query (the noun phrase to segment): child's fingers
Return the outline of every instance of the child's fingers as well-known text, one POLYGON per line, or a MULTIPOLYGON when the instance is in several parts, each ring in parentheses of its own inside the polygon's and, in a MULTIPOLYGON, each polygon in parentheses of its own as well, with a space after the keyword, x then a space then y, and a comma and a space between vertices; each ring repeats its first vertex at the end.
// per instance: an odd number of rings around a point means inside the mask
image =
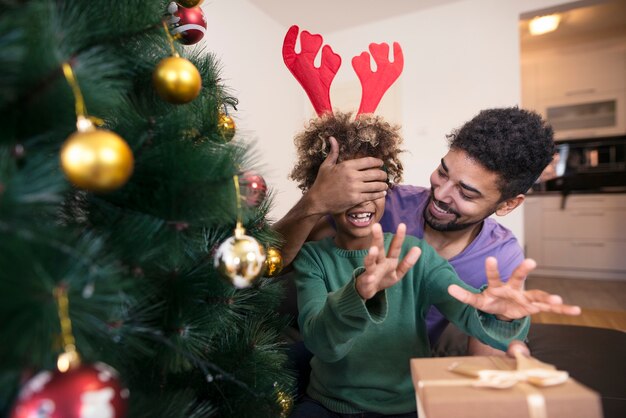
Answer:
POLYGON ((497 258, 490 256, 485 259, 485 272, 486 274, 488 287, 495 288, 499 287, 503 285, 499 272, 497 258))
POLYGON ((581 314, 581 309, 579 306, 573 305, 559 304, 557 305, 539 302, 533 302, 531 306, 536 307, 538 311, 558 314, 572 316, 576 316, 581 314))
POLYGON ((448 288, 448 293, 455 298, 460 301, 464 303, 472 306, 480 310, 479 301, 479 294, 475 294, 464 289, 457 285, 452 284, 448 288))
POLYGON ((396 270, 397 277, 402 278, 406 274, 408 270, 412 268, 418 260, 421 254, 421 249, 418 247, 412 247, 400 263, 396 270))
POLYGON ((406 226, 403 222, 398 225, 397 231, 392 240, 388 252, 387 257, 392 258, 399 258, 401 251, 403 242, 405 238, 406 232, 406 226))
POLYGON ((372 246, 367 254, 364 259, 364 266, 367 272, 371 273, 372 272, 373 272, 376 266, 376 262, 378 257, 379 251, 378 247, 374 246, 372 246))
POLYGON ((377 261, 381 263, 383 262, 385 258, 384 243, 384 239, 381 225, 377 223, 372 226, 372 246, 378 247, 377 261))
POLYGON ((536 267, 536 262, 532 259, 527 258, 522 261, 516 268, 511 275, 508 281, 509 286, 519 290, 523 290, 525 280, 529 273, 533 271, 536 267))
POLYGON ((547 292, 536 289, 524 292, 524 294, 533 306, 538 307, 541 311, 569 315, 578 315, 582 312, 579 306, 564 304, 562 299, 559 295, 551 294, 547 292))

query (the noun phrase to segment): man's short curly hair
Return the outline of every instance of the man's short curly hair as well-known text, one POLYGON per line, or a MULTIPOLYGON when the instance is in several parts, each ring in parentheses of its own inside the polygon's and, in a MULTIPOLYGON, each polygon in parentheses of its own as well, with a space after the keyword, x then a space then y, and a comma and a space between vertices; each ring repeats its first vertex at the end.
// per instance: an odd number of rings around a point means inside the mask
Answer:
POLYGON ((448 135, 450 149, 456 149, 464 151, 473 159, 489 170, 499 175, 498 187, 501 193, 501 201, 526 193, 552 159, 555 151, 552 128, 537 113, 515 107, 484 110, 457 130, 448 135))
POLYGON ((330 151, 329 136, 336 137, 339 148, 338 162, 368 156, 379 158, 384 161, 383 169, 388 173, 388 183, 399 183, 402 179, 403 167, 398 157, 402 150, 398 148, 402 140, 398 126, 392 126, 381 117, 371 114, 364 114, 353 120, 352 113, 337 112, 311 120, 309 124, 304 131, 296 135, 294 139, 297 155, 297 161, 289 176, 293 180, 298 182, 298 186, 304 193, 312 186, 316 178, 320 167, 330 151))

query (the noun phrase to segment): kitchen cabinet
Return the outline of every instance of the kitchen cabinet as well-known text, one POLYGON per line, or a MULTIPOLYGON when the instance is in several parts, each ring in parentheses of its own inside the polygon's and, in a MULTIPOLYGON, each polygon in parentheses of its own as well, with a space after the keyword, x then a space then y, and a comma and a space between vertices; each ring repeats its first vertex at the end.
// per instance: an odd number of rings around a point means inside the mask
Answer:
POLYGON ((522 100, 523 106, 537 111, 553 125, 556 140, 581 139, 595 137, 606 137, 626 134, 626 46, 623 40, 615 43, 585 45, 573 48, 568 48, 525 58, 522 64, 522 100))
POLYGON ((600 93, 596 92, 585 95, 577 95, 543 100, 539 102, 538 110, 552 126, 555 133, 554 137, 556 141, 561 141, 602 137, 618 136, 626 133, 626 90, 616 90, 600 93))
POLYGON ((562 99, 568 97, 578 97, 582 100, 587 100, 597 94, 618 90, 626 89, 626 55, 624 49, 612 48, 591 51, 579 51, 569 54, 563 53, 537 63, 537 83, 536 87, 539 100, 547 100, 562 99))
POLYGON ((536 260, 539 266, 534 274, 547 276, 598 279, 626 280, 626 193, 604 194, 572 194, 565 197, 559 193, 529 194, 524 205, 525 255, 536 260))

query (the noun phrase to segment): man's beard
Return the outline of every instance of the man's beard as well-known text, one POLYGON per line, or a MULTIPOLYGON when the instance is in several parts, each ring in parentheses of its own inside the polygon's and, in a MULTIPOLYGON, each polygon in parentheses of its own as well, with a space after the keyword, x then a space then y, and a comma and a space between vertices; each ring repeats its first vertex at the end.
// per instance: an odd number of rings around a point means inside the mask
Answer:
POLYGON ((443 202, 437 201, 434 197, 432 189, 431 190, 430 199, 424 210, 424 218, 427 225, 434 230, 441 232, 448 232, 464 230, 482 222, 484 218, 478 221, 463 223, 457 223, 461 215, 456 211, 443 202), (428 209, 431 202, 440 208, 455 216, 454 220, 446 222, 441 222, 432 215, 428 209))

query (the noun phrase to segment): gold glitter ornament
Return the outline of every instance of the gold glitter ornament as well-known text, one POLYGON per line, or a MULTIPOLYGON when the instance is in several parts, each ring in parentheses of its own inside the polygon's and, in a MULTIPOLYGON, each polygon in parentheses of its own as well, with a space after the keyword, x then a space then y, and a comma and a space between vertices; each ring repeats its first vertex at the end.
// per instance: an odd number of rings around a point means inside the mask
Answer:
POLYGON ((237 288, 245 288, 251 286, 254 281, 262 274, 265 264, 266 256, 265 251, 261 245, 253 237, 246 235, 243 228, 239 227, 235 229, 235 235, 225 240, 218 248, 214 257, 214 267, 237 288))
POLYGON ((185 104, 195 99, 201 91, 202 83, 201 75, 193 63, 186 59, 178 56, 173 56, 161 60, 155 69, 153 73, 152 79, 155 89, 161 98, 168 102, 175 104, 185 104))
POLYGON ((230 142, 233 138, 235 134, 236 130, 236 126, 234 121, 232 117, 227 114, 223 112, 219 112, 218 121, 218 130, 224 142, 230 142))
POLYGON ((282 271, 283 263, 282 256, 279 250, 273 247, 269 247, 267 250, 267 254, 265 264, 265 276, 270 278, 278 275, 282 271))
POLYGON ((277 401, 280 406, 282 411, 281 410, 280 418, 287 418, 291 412, 293 405, 293 398, 280 389, 277 393, 277 401))

